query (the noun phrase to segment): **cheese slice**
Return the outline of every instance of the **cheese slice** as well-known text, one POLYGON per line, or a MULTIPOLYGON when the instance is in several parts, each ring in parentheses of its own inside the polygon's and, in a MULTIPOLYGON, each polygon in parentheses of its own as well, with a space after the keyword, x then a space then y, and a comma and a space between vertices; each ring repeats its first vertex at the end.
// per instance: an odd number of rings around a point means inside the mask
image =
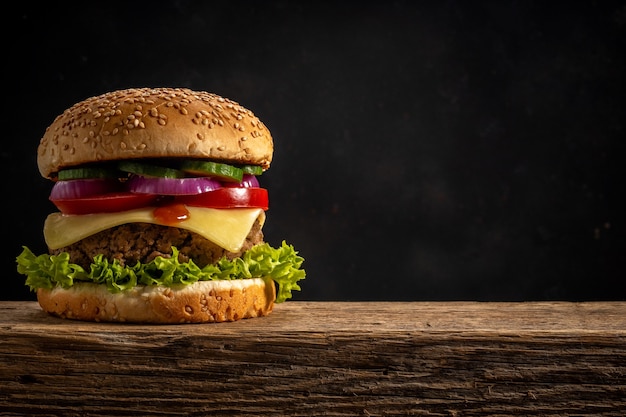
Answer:
POLYGON ((265 212, 259 208, 249 208, 219 209, 187 206, 189 213, 188 218, 173 225, 161 223, 153 216, 153 208, 149 207, 114 213, 99 213, 84 215, 66 215, 57 212, 49 215, 44 224, 44 239, 50 249, 57 249, 69 245, 101 231, 123 224, 141 222, 181 228, 197 233, 228 251, 235 252, 240 250, 257 217, 263 226, 265 219, 265 212))

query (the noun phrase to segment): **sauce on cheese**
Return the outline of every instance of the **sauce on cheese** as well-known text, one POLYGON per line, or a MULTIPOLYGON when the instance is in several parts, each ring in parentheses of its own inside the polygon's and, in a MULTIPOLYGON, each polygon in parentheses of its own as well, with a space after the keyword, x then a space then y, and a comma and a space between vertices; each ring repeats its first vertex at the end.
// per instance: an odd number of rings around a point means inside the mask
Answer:
POLYGON ((154 208, 153 215, 156 221, 162 224, 173 226, 189 218, 189 212, 184 204, 171 204, 154 208))

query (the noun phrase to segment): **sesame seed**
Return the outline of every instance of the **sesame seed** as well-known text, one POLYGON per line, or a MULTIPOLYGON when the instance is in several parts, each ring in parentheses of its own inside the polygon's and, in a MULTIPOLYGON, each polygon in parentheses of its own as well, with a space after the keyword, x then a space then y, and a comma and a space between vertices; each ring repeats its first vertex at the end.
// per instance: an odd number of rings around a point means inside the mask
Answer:
POLYGON ((225 149, 225 147, 223 146, 218 146, 217 150, 218 149, 220 151, 224 151, 225 149))
POLYGON ((161 118, 158 119, 158 124, 163 126, 167 124, 165 123, 167 123, 165 119, 161 118))
POLYGON ((199 140, 204 140, 204 135, 200 133, 196 133, 198 134, 196 135, 199 140))

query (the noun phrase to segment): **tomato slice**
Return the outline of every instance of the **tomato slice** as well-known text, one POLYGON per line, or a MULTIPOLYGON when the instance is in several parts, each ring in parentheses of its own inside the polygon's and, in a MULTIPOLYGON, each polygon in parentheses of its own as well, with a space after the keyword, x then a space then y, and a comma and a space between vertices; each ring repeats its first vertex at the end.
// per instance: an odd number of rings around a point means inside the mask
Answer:
POLYGON ((108 212, 118 212, 153 205, 155 204, 159 196, 147 194, 138 194, 127 192, 121 192, 117 193, 110 193, 82 198, 68 199, 49 199, 63 214, 73 214, 75 215, 108 212))
POLYGON ((268 193, 266 189, 254 187, 238 188, 223 187, 219 189, 199 194, 192 195, 176 196, 176 201, 191 206, 215 208, 261 208, 267 211, 269 206, 268 193))
POLYGON ((261 208, 268 211, 268 193, 266 189, 254 187, 238 188, 224 187, 219 189, 199 194, 192 195, 170 196, 165 197, 161 195, 126 192, 110 193, 82 198, 64 199, 56 199, 50 198, 50 200, 63 214, 78 215, 97 213, 119 212, 144 207, 161 205, 165 200, 169 203, 182 203, 190 206, 214 208, 261 208))

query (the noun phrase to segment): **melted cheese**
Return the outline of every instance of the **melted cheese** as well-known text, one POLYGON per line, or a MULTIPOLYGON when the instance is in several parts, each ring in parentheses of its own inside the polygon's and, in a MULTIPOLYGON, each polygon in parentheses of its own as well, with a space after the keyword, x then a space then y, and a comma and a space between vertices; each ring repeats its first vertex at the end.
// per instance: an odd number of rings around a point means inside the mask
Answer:
POLYGON ((123 224, 141 222, 182 228, 197 233, 228 251, 235 252, 241 248, 257 217, 262 226, 265 220, 265 212, 261 209, 246 208, 232 209, 217 209, 198 207, 187 207, 190 215, 187 219, 173 225, 164 224, 157 221, 153 215, 153 208, 144 208, 114 213, 102 213, 83 215, 64 215, 60 213, 53 213, 48 216, 44 224, 44 236, 46 243, 50 249, 57 249, 69 245, 101 231, 123 224))

